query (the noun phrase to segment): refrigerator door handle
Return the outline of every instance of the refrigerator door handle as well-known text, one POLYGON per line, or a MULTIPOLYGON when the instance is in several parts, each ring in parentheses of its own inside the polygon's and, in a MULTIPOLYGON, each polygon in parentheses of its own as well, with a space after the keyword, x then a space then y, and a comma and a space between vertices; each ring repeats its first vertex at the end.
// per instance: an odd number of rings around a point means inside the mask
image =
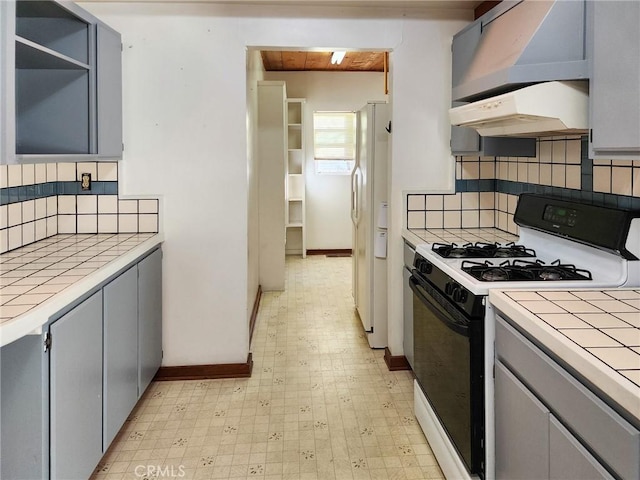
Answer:
POLYGON ((359 170, 360 166, 356 165, 353 170, 351 176, 351 215, 352 221, 354 225, 358 225, 360 219, 359 216, 359 175, 360 177, 359 170))

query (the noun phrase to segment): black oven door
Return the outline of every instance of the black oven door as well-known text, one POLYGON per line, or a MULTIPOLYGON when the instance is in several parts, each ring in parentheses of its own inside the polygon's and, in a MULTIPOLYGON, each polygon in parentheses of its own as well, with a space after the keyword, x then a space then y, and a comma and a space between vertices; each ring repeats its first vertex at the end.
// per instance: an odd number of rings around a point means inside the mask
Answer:
POLYGON ((414 316, 414 373, 421 388, 459 454, 471 473, 482 473, 484 461, 483 442, 484 425, 483 378, 483 323, 481 319, 470 319, 453 305, 436 289, 416 273, 409 279, 414 298, 413 312, 414 316))

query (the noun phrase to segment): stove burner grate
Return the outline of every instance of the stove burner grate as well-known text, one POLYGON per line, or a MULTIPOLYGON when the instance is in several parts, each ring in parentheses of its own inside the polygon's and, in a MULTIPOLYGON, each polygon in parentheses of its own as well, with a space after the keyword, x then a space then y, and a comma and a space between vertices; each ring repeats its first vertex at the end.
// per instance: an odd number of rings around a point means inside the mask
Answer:
POLYGON ((449 244, 443 243, 433 243, 432 250, 440 256, 444 258, 496 258, 519 257, 535 257, 535 251, 522 245, 518 245, 512 242, 505 244, 478 242, 461 245, 453 243, 449 244))
POLYGON ((516 259, 511 261, 507 260, 497 265, 488 261, 482 262, 478 262, 466 260, 462 262, 461 269, 478 280, 491 282, 502 281, 547 281, 570 280, 592 280, 592 274, 587 270, 579 269, 570 264, 562 264, 559 259, 547 264, 539 260, 534 262, 516 259))

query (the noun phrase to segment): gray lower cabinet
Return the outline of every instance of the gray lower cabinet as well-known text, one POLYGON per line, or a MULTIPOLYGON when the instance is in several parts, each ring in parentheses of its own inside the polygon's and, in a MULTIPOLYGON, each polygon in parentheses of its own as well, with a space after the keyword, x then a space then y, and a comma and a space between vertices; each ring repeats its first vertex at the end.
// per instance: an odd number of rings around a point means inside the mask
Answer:
POLYGON ((567 429, 554 417, 550 416, 549 441, 549 451, 551 452, 549 466, 549 478, 553 480, 558 480, 577 479, 581 480, 596 479, 614 479, 567 429))
POLYGON ((138 263, 138 337, 138 387, 139 397, 143 394, 161 365, 162 357, 162 251, 157 250, 138 263))
POLYGON ((496 479, 524 479, 528 478, 543 479, 548 477, 549 467, 549 410, 500 362, 495 363, 495 408, 497 413, 496 420, 496 479))
POLYGON ((0 478, 15 480, 72 480, 89 478, 95 468, 158 370, 162 357, 162 252, 157 249, 107 283, 88 293, 86 298, 76 305, 70 305, 43 327, 43 334, 28 335, 0 348, 0 478))
POLYGON ((615 478, 633 480, 640 478, 640 429, 630 423, 527 338, 506 320, 498 317, 496 323, 495 400, 495 462, 497 479, 578 479, 583 480, 615 478))
POLYGON ((102 433, 103 392, 102 377, 103 350, 102 345, 102 292, 99 291, 54 322, 50 328, 52 343, 50 357, 50 479, 85 479, 89 477, 103 454, 102 433))
POLYGON ((137 267, 135 265, 104 287, 103 324, 104 374, 103 372, 104 408, 103 433, 105 450, 113 440, 137 402, 138 398, 138 284, 137 267))
POLYGON ((48 419, 45 414, 48 409, 48 397, 44 395, 43 390, 47 383, 48 374, 44 360, 42 337, 38 335, 28 335, 0 348, 0 479, 27 480, 48 478, 48 444, 46 437, 48 419))

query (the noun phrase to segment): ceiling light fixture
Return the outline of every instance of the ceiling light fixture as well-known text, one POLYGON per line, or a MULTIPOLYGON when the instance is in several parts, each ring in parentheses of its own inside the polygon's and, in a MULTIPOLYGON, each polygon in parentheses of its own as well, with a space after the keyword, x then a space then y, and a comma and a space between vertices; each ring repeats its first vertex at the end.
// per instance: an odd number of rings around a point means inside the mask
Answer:
POLYGON ((334 51, 332 55, 331 60, 331 64, 341 64, 346 54, 346 51, 334 51))

